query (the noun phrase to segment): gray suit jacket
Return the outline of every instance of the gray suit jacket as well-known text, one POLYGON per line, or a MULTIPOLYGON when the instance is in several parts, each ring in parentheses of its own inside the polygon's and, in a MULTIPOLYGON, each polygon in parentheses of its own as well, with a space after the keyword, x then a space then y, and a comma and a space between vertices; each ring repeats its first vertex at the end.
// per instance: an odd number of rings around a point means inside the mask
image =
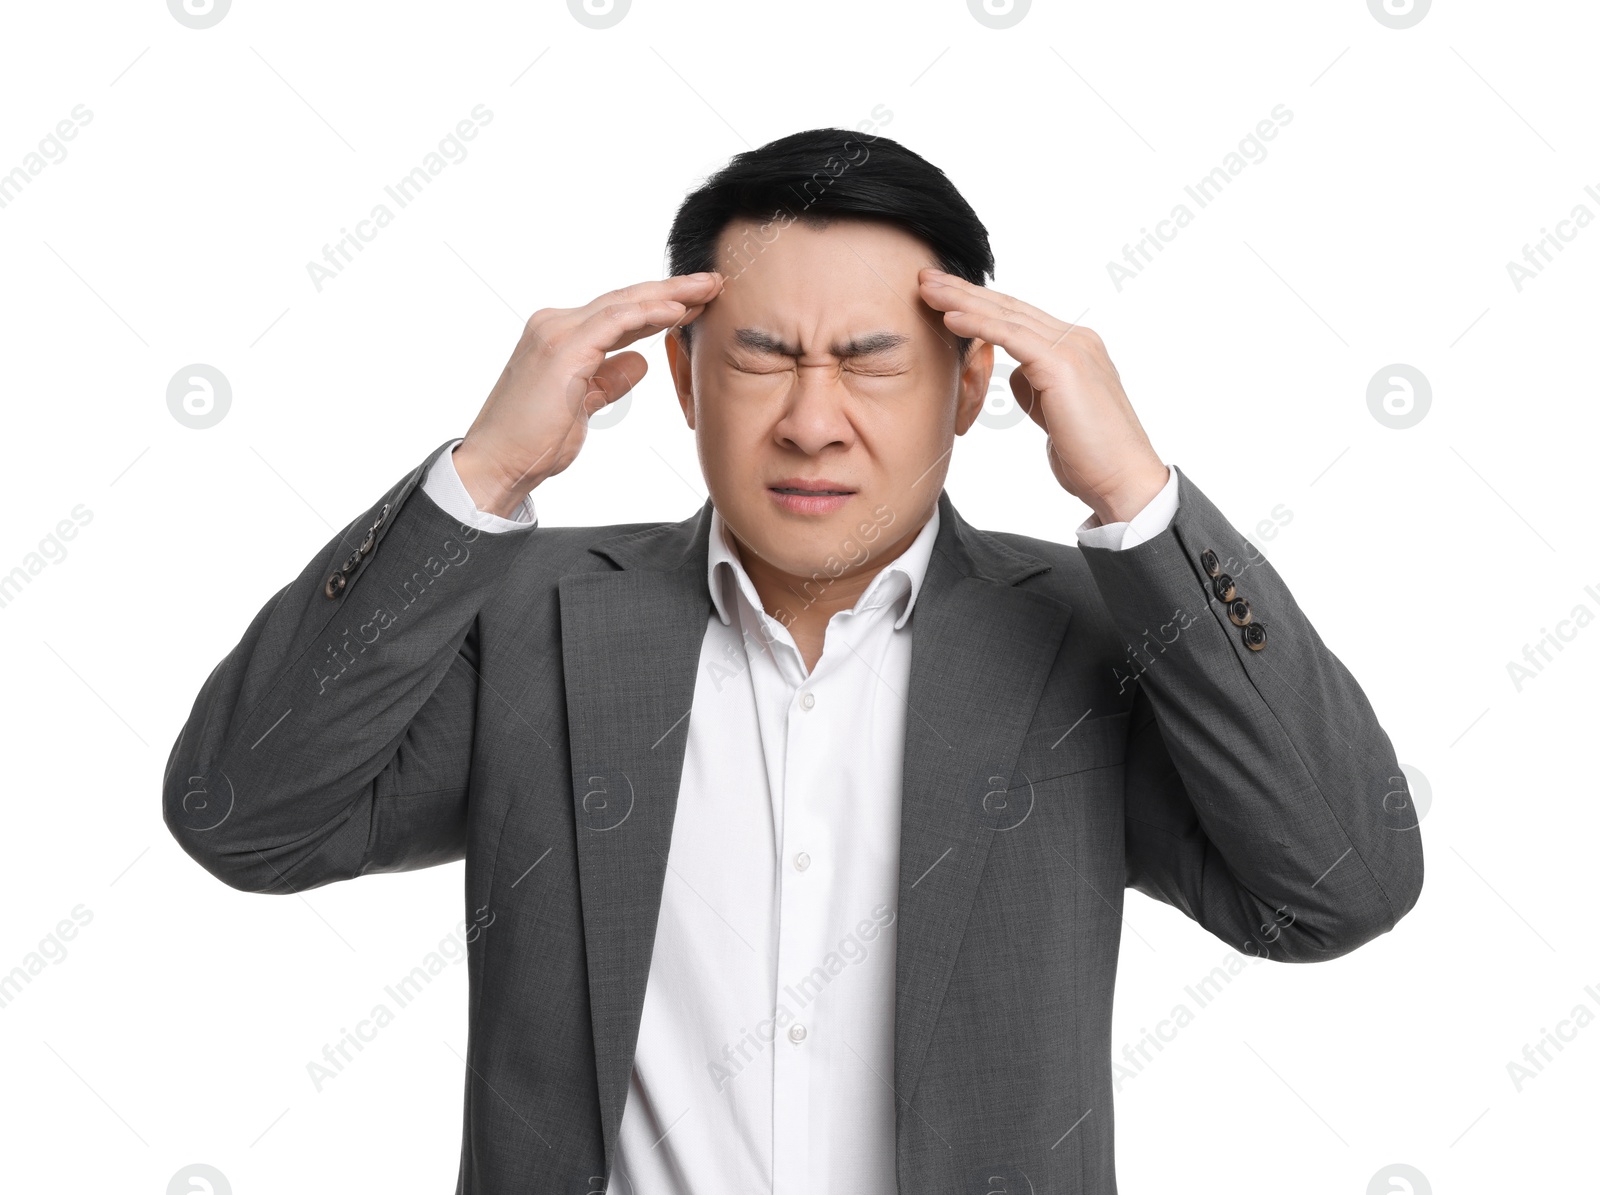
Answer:
MULTIPOLYGON (((1290 962, 1335 958, 1391 928, 1417 901, 1423 873, 1420 837, 1391 745, 1355 680, 1316 634, 1277 573, 1181 471, 1179 512, 1163 534, 1127 551, 1082 548, 969 526, 941 492, 941 524, 915 612, 904 763, 894 1022, 897 1173, 901 1192, 1114 1192, 1111 1011, 1126 886, 1172 904, 1236 949, 1290 962), (1254 650, 1224 601, 1229 577, 1266 641, 1254 650)), ((483 535, 452 520, 419 487, 440 446, 330 542, 260 613, 205 682, 170 755, 164 786, 164 820, 181 847, 218 879, 245 892, 292 893, 359 876, 465 860, 466 918, 487 926, 469 948, 470 1024, 459 1194, 603 1190, 629 1085, 703 635, 713 608, 705 581, 710 500, 685 521, 483 535)))

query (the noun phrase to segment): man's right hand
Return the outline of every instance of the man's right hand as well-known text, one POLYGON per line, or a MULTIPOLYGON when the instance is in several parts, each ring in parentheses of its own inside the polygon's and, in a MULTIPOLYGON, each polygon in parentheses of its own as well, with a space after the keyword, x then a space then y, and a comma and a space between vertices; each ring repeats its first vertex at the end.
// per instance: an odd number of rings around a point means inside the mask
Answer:
POLYGON ((569 309, 544 308, 535 312, 486 402, 453 456, 455 468, 479 509, 508 518, 537 484, 569 467, 583 446, 589 415, 628 393, 648 372, 642 353, 614 351, 667 328, 687 324, 721 291, 723 276, 713 272, 638 283, 601 295, 586 306, 569 309))

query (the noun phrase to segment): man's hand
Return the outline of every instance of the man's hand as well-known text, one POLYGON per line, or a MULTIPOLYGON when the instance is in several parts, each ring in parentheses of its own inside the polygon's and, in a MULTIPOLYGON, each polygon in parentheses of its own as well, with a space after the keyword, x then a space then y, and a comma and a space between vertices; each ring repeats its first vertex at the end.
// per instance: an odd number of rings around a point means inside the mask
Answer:
POLYGON ((539 309, 529 319, 519 343, 452 461, 478 508, 508 518, 531 490, 572 463, 585 440, 588 416, 629 392, 645 375, 648 366, 642 354, 632 351, 607 354, 667 328, 689 323, 721 291, 722 276, 714 272, 638 283, 601 295, 586 306, 570 309, 539 309))
POLYGON ((958 336, 981 338, 1006 350, 1022 366, 1011 374, 1010 384, 1019 405, 1047 432, 1046 446, 1053 472, 1061 486, 1092 508, 1102 524, 1126 521, 1144 507, 1168 481, 1168 470, 1154 450, 1130 404, 1099 335, 1084 326, 1066 323, 1020 300, 934 269, 919 271, 920 294, 930 306, 943 312, 946 326, 958 336))

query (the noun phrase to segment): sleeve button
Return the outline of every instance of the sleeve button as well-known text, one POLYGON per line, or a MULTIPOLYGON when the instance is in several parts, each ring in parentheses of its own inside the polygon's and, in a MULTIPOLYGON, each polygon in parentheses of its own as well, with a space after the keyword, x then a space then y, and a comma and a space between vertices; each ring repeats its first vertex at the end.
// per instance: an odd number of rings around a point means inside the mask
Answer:
POLYGON ((346 575, 342 572, 336 572, 330 575, 324 586, 324 596, 330 599, 337 598, 346 586, 346 575))
POLYGON ((1245 644, 1251 651, 1261 651, 1266 643, 1266 633, 1264 628, 1260 623, 1251 622, 1242 628, 1242 637, 1245 644))
POLYGON ((1211 577, 1217 577, 1221 571, 1220 563, 1216 553, 1210 548, 1203 550, 1200 558, 1202 566, 1207 575, 1211 577))
POLYGON ((1252 622, 1253 616, 1248 600, 1241 598, 1236 598, 1228 604, 1228 615, 1231 621, 1237 626, 1243 627, 1248 625, 1252 622))
POLYGON ((1213 590, 1218 600, 1224 602, 1232 602, 1238 596, 1233 578, 1225 572, 1216 576, 1213 581, 1213 590))

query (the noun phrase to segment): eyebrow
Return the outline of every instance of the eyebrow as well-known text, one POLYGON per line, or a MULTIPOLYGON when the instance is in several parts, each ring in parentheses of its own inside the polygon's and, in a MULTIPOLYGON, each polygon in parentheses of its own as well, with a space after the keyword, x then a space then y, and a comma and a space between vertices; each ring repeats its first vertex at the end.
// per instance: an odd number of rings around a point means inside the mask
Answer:
MULTIPOLYGON (((891 332, 879 332, 852 338, 845 342, 831 346, 830 351, 833 356, 846 359, 887 352, 910 343, 910 336, 891 332)), ((790 345, 770 333, 754 328, 737 328, 733 335, 737 343, 756 351, 797 358, 802 352, 799 346, 790 345)))

